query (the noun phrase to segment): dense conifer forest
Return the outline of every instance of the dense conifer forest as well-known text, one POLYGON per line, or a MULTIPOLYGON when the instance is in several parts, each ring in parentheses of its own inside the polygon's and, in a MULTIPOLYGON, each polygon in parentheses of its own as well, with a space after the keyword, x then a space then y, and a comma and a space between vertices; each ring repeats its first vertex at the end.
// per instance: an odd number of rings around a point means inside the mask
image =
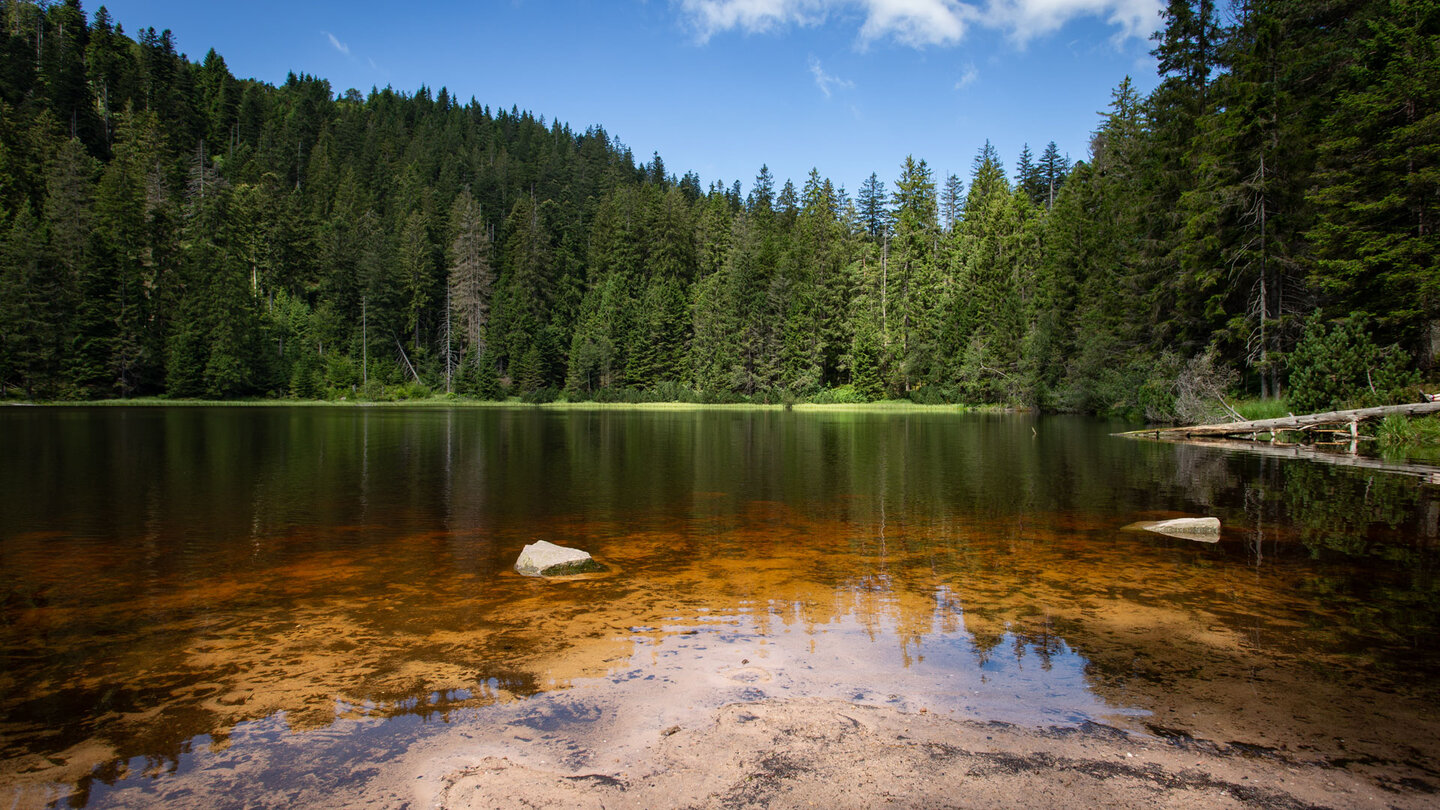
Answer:
POLYGON ((1073 162, 1053 145, 1006 158, 984 144, 967 177, 938 177, 917 155, 847 191, 818 175, 782 181, 762 166, 749 188, 671 171, 658 154, 641 163, 611 134, 454 98, 444 89, 337 91, 319 76, 291 75, 280 87, 234 76, 214 50, 196 62, 177 52, 170 31, 124 32, 100 6, 91 16, 78 1, 0 0, 0 394, 20 399, 199 397, 400 398, 447 392, 478 398, 733 401, 912 399, 919 402, 1003 403, 1170 418, 1205 386, 1314 404, 1404 397, 1436 370, 1440 317, 1436 224, 1440 216, 1440 5, 1434 0, 1172 0, 1152 42, 1162 81, 1148 96, 1123 81, 1098 119, 1088 155, 1073 162))

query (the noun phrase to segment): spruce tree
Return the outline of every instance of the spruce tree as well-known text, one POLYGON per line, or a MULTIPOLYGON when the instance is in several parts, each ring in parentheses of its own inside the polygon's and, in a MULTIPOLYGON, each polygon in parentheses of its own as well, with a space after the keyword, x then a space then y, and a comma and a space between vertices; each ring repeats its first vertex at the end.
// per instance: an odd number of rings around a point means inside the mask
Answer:
POLYGON ((1347 66, 1340 74, 1334 104, 1321 130, 1327 135, 1319 142, 1320 164, 1311 198, 1318 207, 1318 220, 1308 233, 1318 255, 1315 282, 1334 303, 1333 311, 1372 314, 1382 342, 1399 342, 1414 352, 1421 350, 1422 339, 1440 318, 1440 226, 1440 67, 1440 10, 1429 0, 1393 0, 1365 19, 1347 66))

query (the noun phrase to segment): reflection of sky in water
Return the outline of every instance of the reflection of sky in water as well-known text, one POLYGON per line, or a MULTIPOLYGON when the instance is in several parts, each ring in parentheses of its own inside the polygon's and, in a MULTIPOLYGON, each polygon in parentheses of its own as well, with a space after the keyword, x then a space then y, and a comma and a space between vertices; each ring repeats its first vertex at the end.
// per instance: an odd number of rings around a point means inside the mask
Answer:
MULTIPOLYGON (((88 785, 90 802, 97 806, 135 806, 183 799, 217 807, 242 804, 241 797, 333 804, 359 792, 382 769, 394 767, 406 749, 454 736, 516 754, 535 746, 537 757, 571 758, 571 766, 585 766, 598 746, 624 747, 625 727, 652 729, 693 724, 714 708, 734 702, 767 699, 829 698, 1034 727, 1075 725, 1089 721, 1126 725, 1126 719, 1149 714, 1140 709, 1110 706, 1092 692, 1086 678, 1087 661, 1059 637, 1036 642, 1008 632, 984 649, 968 631, 951 595, 941 589, 931 623, 918 639, 903 643, 894 617, 846 614, 818 624, 799 621, 800 605, 772 602, 748 611, 706 612, 623 629, 633 652, 614 661, 607 676, 571 679, 561 688, 475 707, 474 698, 494 698, 499 685, 491 680, 472 689, 433 691, 384 705, 335 699, 333 723, 296 732, 284 712, 238 724, 220 739, 205 734, 192 738, 175 761, 138 756, 108 768, 88 785), (792 619, 761 624, 756 614, 792 619)), ((51 799, 69 792, 58 788, 51 799)))
MULTIPOLYGON (((808 625, 798 621, 771 623, 763 633, 751 613, 729 613, 691 624, 677 618, 654 635, 639 635, 630 668, 611 677, 618 684, 652 676, 661 681, 656 696, 675 690, 714 707, 730 701, 759 698, 826 697, 889 705, 909 711, 945 712, 959 717, 1040 726, 1116 720, 1146 712, 1109 705, 1091 691, 1086 675, 1087 661, 1058 637, 1036 642, 1008 632, 986 649, 964 628, 963 615, 951 611, 942 592, 930 626, 906 629, 921 634, 903 643, 893 617, 840 615, 822 624, 808 625)), ((771 604, 764 609, 784 615, 788 606, 771 604)))

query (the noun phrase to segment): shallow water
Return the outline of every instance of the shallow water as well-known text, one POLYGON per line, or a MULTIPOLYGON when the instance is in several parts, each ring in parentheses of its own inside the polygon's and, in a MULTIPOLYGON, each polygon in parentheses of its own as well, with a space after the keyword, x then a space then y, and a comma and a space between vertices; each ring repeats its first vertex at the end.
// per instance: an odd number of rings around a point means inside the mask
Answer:
POLYGON ((576 735, 621 734, 618 718, 655 728, 734 700, 819 695, 1037 727, 1100 722, 1139 733, 1204 740, 1353 768, 1385 785, 1440 789, 1440 492, 1414 477, 1110 437, 1111 424, 1077 418, 932 413, 724 411, 544 411, 536 409, 79 408, 0 410, 0 592, 0 799, 22 805, 271 804, 293 801, 386 805, 408 800, 377 775, 437 734, 544 741, 573 767, 598 765, 576 735), (585 548, 612 568, 607 574, 547 582, 509 571, 521 546, 538 538, 585 548), (1132 521, 1199 514, 1219 516, 1226 529, 1215 544, 1124 530, 1132 521))

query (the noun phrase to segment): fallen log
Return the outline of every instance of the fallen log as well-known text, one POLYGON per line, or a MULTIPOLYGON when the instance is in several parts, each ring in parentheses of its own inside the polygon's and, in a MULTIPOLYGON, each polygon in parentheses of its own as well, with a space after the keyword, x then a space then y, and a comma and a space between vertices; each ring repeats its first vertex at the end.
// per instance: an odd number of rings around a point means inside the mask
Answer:
POLYGON ((1171 438, 1223 437, 1284 431, 1298 431, 1326 424, 1354 426, 1361 422, 1383 418, 1390 415, 1415 416, 1440 413, 1440 402, 1427 401, 1414 403, 1318 413, 1268 419, 1217 424, 1163 428, 1150 428, 1114 434, 1120 436, 1171 438))

